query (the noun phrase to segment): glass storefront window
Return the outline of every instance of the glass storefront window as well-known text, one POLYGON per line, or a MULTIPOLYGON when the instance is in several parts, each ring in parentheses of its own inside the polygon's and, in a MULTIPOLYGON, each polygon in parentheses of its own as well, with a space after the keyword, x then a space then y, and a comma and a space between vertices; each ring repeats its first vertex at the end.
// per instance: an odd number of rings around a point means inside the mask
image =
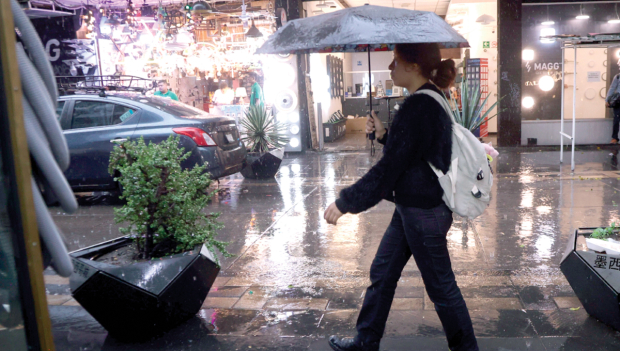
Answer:
POLYGON ((0 152, 0 345, 10 345, 10 349, 15 351, 28 350, 26 335, 20 301, 20 294, 18 284, 18 277, 14 259, 13 247, 13 235, 11 227, 10 218, 7 212, 8 206, 8 185, 12 183, 7 181, 4 171, 2 156, 2 152, 0 152))

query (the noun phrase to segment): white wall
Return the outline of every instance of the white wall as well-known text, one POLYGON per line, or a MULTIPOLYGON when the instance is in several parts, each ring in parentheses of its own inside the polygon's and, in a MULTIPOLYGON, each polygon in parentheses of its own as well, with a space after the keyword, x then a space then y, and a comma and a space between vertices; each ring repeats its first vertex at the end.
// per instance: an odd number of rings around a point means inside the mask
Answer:
MULTIPOLYGON (((588 82, 587 72, 601 72, 602 78, 606 78, 607 67, 605 65, 607 59, 606 48, 583 48, 577 50, 577 65, 576 118, 605 118, 606 109, 604 98, 600 95, 602 90, 603 96, 606 96, 606 82, 602 79, 598 82, 588 82)), ((572 118, 573 108, 573 87, 575 79, 574 74, 565 74, 565 81, 564 114, 565 118, 572 118)), ((566 50, 565 59, 566 72, 574 72, 574 50, 566 50)))
MULTIPOLYGON (((338 110, 342 111, 342 103, 340 98, 331 98, 328 90, 330 86, 329 76, 327 74, 327 54, 310 54, 310 73, 315 111, 317 111, 317 103, 321 102, 322 116, 322 122, 327 122, 332 114, 338 110)), ((332 56, 342 59, 344 59, 344 53, 331 53, 332 56)), ((343 70, 347 70, 343 61, 343 70)))
MULTIPOLYGON (((327 74, 327 69, 326 58, 328 54, 310 54, 310 71, 311 85, 313 96, 315 113, 317 113, 317 103, 321 102, 322 114, 322 121, 318 121, 318 114, 316 119, 317 123, 317 130, 320 130, 322 122, 328 121, 331 115, 338 110, 342 111, 342 104, 340 98, 331 98, 328 93, 329 85, 329 78, 327 74)), ((316 6, 320 2, 317 1, 313 2, 304 2, 303 6, 306 11, 309 18, 321 14, 316 14, 312 11, 319 10, 316 6)), ((334 5, 338 8, 324 8, 323 12, 333 12, 342 9, 342 5, 336 1, 334 5)), ((342 59, 345 58, 343 53, 331 53, 331 55, 342 59)), ((343 63, 343 71, 347 71, 347 66, 343 63)), ((346 92, 346 84, 345 89, 346 92)))
MULTIPOLYGON (((470 47, 470 58, 487 58, 489 63, 489 90, 490 96, 488 102, 488 106, 493 105, 497 100, 497 90, 498 86, 497 71, 497 48, 483 48, 483 42, 486 41, 492 42, 497 40, 497 3, 486 1, 483 2, 477 1, 466 2, 461 0, 457 1, 453 0, 448 11, 447 20, 450 21, 450 14, 458 12, 466 12, 463 22, 463 28, 460 33, 468 40, 470 47), (489 15, 495 18, 495 21, 486 26, 476 22, 476 19, 483 14, 489 15)), ((489 121, 489 132, 493 133, 497 133, 497 117, 489 121)), ((496 109, 489 115, 491 116, 496 114, 496 109)))
MULTIPOLYGON (((365 79, 367 82, 368 72, 368 52, 359 53, 347 53, 348 58, 345 63, 350 63, 344 66, 345 76, 345 91, 348 86, 352 86, 352 92, 355 93, 355 84, 363 84, 365 79)), ((371 52, 371 65, 373 84, 374 86, 380 81, 385 90, 385 81, 390 79, 390 75, 388 67, 392 61, 393 57, 393 53, 390 50, 386 52, 371 52), (387 71, 385 72, 374 72, 376 71, 387 71)))

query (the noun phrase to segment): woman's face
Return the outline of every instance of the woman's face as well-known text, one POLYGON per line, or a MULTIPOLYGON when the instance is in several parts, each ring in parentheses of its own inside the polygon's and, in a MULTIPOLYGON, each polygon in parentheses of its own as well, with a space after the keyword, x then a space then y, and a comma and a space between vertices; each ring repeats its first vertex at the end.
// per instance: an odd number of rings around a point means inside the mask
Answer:
POLYGON ((394 85, 402 87, 407 87, 410 83, 414 75, 416 65, 407 62, 400 58, 397 51, 393 51, 394 56, 393 60, 389 66, 391 79, 393 80, 394 85))

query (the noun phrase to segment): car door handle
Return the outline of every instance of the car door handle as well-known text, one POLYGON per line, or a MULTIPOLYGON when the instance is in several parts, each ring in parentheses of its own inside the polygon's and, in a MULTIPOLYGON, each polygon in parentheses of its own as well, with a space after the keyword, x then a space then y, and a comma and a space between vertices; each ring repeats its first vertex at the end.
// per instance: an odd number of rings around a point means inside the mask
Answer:
POLYGON ((127 141, 127 138, 118 138, 110 140, 111 143, 121 143, 127 141))

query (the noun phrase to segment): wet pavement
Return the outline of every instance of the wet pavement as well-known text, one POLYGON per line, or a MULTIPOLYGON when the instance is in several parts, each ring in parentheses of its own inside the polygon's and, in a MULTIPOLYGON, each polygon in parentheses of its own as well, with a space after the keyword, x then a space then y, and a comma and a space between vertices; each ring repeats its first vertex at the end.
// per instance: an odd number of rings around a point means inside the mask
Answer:
MULTIPOLYGON (((58 350, 327 350, 327 339, 331 334, 352 335, 368 278, 369 267, 395 206, 385 201, 363 214, 342 216, 337 226, 327 225, 322 218, 324 209, 336 199, 339 190, 351 184, 368 170, 377 159, 364 152, 287 155, 275 180, 257 181, 234 176, 222 180, 209 210, 222 213, 220 219, 225 225, 218 238, 231 243, 228 248, 236 257, 222 259, 222 270, 200 312, 195 318, 160 337, 145 343, 129 344, 115 340, 71 298, 67 280, 46 270, 46 284, 54 335, 58 350)), ((576 152, 577 170, 572 174, 569 165, 559 165, 559 151, 552 148, 500 149, 501 155, 494 161, 495 177, 493 198, 489 209, 471 225, 457 218, 448 235, 449 247, 458 283, 468 304, 481 350, 620 350, 620 333, 588 316, 560 271, 559 264, 570 233, 579 227, 600 226, 620 221, 620 172, 617 159, 618 149, 592 147, 576 152)), ((398 285, 381 350, 448 350, 442 328, 424 288, 415 263, 411 259, 398 285)), ((56 221, 67 237, 71 251, 120 236, 119 227, 113 220, 113 209, 121 205, 111 196, 99 195, 81 198, 81 207, 76 215, 65 215, 58 209, 52 210, 56 221)))

